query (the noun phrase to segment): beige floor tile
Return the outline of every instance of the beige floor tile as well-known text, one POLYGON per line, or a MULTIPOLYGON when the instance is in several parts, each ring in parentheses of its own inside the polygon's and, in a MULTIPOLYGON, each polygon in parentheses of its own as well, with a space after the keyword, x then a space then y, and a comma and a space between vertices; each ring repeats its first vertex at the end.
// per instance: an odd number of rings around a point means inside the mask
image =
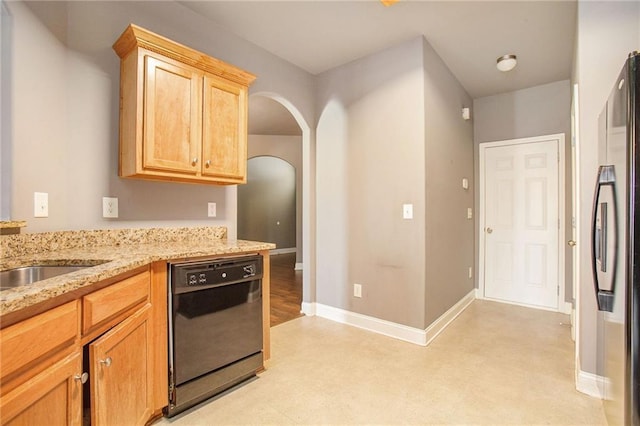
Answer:
POLYGON ((209 401, 171 420, 163 419, 159 424, 191 425, 274 424, 336 424, 496 424, 605 425, 601 401, 576 392, 574 382, 574 355, 567 315, 484 301, 475 301, 439 336, 427 347, 422 347, 316 317, 303 317, 272 328, 272 359, 260 377, 220 397, 209 401))

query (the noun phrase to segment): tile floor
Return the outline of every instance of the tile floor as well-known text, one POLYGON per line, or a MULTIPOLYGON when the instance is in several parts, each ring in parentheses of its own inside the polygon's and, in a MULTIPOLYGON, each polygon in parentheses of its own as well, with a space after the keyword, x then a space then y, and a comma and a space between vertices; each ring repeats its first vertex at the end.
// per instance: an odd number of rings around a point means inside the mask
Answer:
POLYGON ((574 384, 574 355, 567 315, 484 301, 474 301, 450 326, 427 347, 422 347, 316 317, 302 317, 272 328, 272 359, 260 377, 218 398, 204 403, 171 420, 163 419, 159 425, 325 424, 501 424, 606 425, 600 400, 576 392, 574 384))

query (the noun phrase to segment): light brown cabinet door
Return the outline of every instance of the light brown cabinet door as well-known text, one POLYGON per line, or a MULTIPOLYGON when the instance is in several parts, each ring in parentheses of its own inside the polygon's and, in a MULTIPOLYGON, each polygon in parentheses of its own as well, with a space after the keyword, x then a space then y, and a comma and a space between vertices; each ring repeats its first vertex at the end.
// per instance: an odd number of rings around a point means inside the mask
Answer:
POLYGON ((145 55, 143 151, 143 168, 148 169, 194 175, 201 171, 201 149, 202 125, 201 121, 202 99, 202 73, 186 65, 167 59, 161 59, 145 55))
POLYGON ((89 346, 89 353, 91 393, 91 418, 93 426, 120 425, 145 425, 152 413, 152 358, 150 344, 152 331, 150 321, 151 305, 148 304, 104 335, 89 346))
POLYGON ((21 425, 82 425, 82 385, 79 378, 82 373, 82 351, 76 352, 16 388, 2 397, 0 405, 0 422, 4 425, 16 426, 21 425))
POLYGON ((206 176, 223 178, 235 183, 242 183, 246 182, 247 142, 247 88, 241 85, 218 78, 212 75, 205 75, 204 80, 203 135, 203 167, 202 174, 206 176))

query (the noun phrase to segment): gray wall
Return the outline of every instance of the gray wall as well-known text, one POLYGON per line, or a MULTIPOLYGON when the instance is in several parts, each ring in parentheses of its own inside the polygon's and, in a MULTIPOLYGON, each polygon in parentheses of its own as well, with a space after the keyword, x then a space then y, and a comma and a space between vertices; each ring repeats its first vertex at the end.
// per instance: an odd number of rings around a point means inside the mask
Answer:
POLYGON ((425 268, 424 192, 425 182, 423 38, 417 38, 411 41, 318 75, 318 124, 316 137, 317 199, 317 302, 327 305, 414 327, 424 328, 425 268), (402 220, 402 206, 405 202, 414 204, 414 220, 402 220), (362 298, 353 298, 353 283, 362 284, 362 298))
POLYGON ((425 145, 426 181, 425 228, 426 262, 425 326, 433 322, 473 289, 473 280, 468 278, 468 268, 473 266, 474 260, 473 244, 474 238, 473 220, 467 219, 467 209, 473 207, 473 123, 462 119, 462 107, 471 107, 471 99, 428 42, 424 41, 425 95, 425 145), (470 189, 464 190, 462 186, 462 178, 469 179, 470 189))
POLYGON ((238 187, 238 238, 256 241, 263 241, 275 243, 278 249, 296 248, 296 170, 291 164, 280 158, 272 156, 259 156, 248 159, 247 168, 247 183, 238 187))
MULTIPOLYGON (((569 79, 507 93, 475 99, 473 104, 475 153, 475 180, 479 183, 479 143, 489 142, 561 133, 565 134, 565 234, 564 241, 571 239, 572 232, 571 225, 571 120, 570 110, 571 104, 571 89, 569 79)), ((570 246, 564 245, 565 253, 565 291, 564 300, 572 303, 572 255, 570 246)), ((479 211, 479 200, 476 200, 475 210, 479 211)), ((478 245, 476 240, 476 261, 478 257, 478 245)), ((475 223, 478 230, 478 215, 476 215, 475 223)), ((476 271, 480 266, 476 263, 476 271)))
MULTIPOLYGON (((174 223, 224 225, 229 228, 229 236, 233 238, 236 232, 236 187, 150 182, 117 178, 118 135, 119 60, 110 47, 128 24, 132 22, 254 73, 259 77, 249 90, 276 93, 286 98, 299 109, 307 121, 313 125, 313 76, 256 46, 233 35, 175 2, 150 1, 146 2, 8 2, 7 6, 12 15, 13 43, 11 98, 12 134, 8 141, 3 137, 3 153, 12 151, 12 170, 2 169, 3 181, 11 179, 11 218, 28 220, 27 233, 66 229, 170 225, 174 223), (33 195, 35 191, 49 193, 49 218, 33 219, 33 195), (109 220, 101 218, 101 201, 103 196, 119 197, 120 219, 109 220), (213 220, 206 217, 207 202, 217 202, 219 216, 213 220)), ((2 109, 3 121, 8 112, 2 109)))
POLYGON ((586 372, 596 374, 597 311, 591 274, 590 253, 590 230, 592 193, 597 171, 597 118, 629 53, 640 48, 640 2, 603 2, 579 1, 578 6, 578 32, 573 79, 579 86, 579 108, 580 120, 579 125, 580 201, 580 233, 577 240, 580 259, 580 286, 579 290, 578 333, 578 368, 586 372))
POLYGON ((447 310, 472 289, 472 282, 467 277, 467 269, 473 262, 473 224, 466 219, 466 208, 472 206, 473 193, 460 190, 461 177, 473 177, 473 149, 471 124, 461 119, 461 107, 470 105, 470 99, 424 38, 420 37, 322 74, 319 78, 318 126, 316 139, 317 195, 317 302, 327 305, 422 329, 447 310), (414 205, 414 220, 402 219, 402 205, 407 203, 414 205), (362 284, 362 298, 353 298, 353 283, 362 284))
POLYGON ((264 155, 274 156, 285 160, 295 168, 296 182, 296 220, 295 224, 296 234, 295 243, 289 247, 296 247, 296 263, 303 263, 302 250, 302 171, 303 166, 302 159, 302 140, 301 136, 263 135, 249 135, 248 154, 248 158, 264 155))

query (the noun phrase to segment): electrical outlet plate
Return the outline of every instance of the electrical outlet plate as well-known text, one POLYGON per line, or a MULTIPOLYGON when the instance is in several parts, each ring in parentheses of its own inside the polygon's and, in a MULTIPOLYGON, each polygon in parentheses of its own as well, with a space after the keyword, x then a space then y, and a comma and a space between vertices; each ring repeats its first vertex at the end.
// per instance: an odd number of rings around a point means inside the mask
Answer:
POLYGON ((361 298, 362 296, 362 288, 361 284, 354 284, 354 297, 361 298))
POLYGON ((34 192, 34 217, 41 218, 48 217, 48 193, 34 192))
POLYGON ((118 198, 114 197, 103 197, 103 218, 118 218, 118 198))
POLYGON ((217 213, 217 209, 216 204, 215 202, 209 202, 208 205, 208 209, 207 211, 208 217, 216 217, 217 213))
POLYGON ((472 219, 473 217, 473 212, 472 208, 468 208, 467 211, 467 219, 472 219))

